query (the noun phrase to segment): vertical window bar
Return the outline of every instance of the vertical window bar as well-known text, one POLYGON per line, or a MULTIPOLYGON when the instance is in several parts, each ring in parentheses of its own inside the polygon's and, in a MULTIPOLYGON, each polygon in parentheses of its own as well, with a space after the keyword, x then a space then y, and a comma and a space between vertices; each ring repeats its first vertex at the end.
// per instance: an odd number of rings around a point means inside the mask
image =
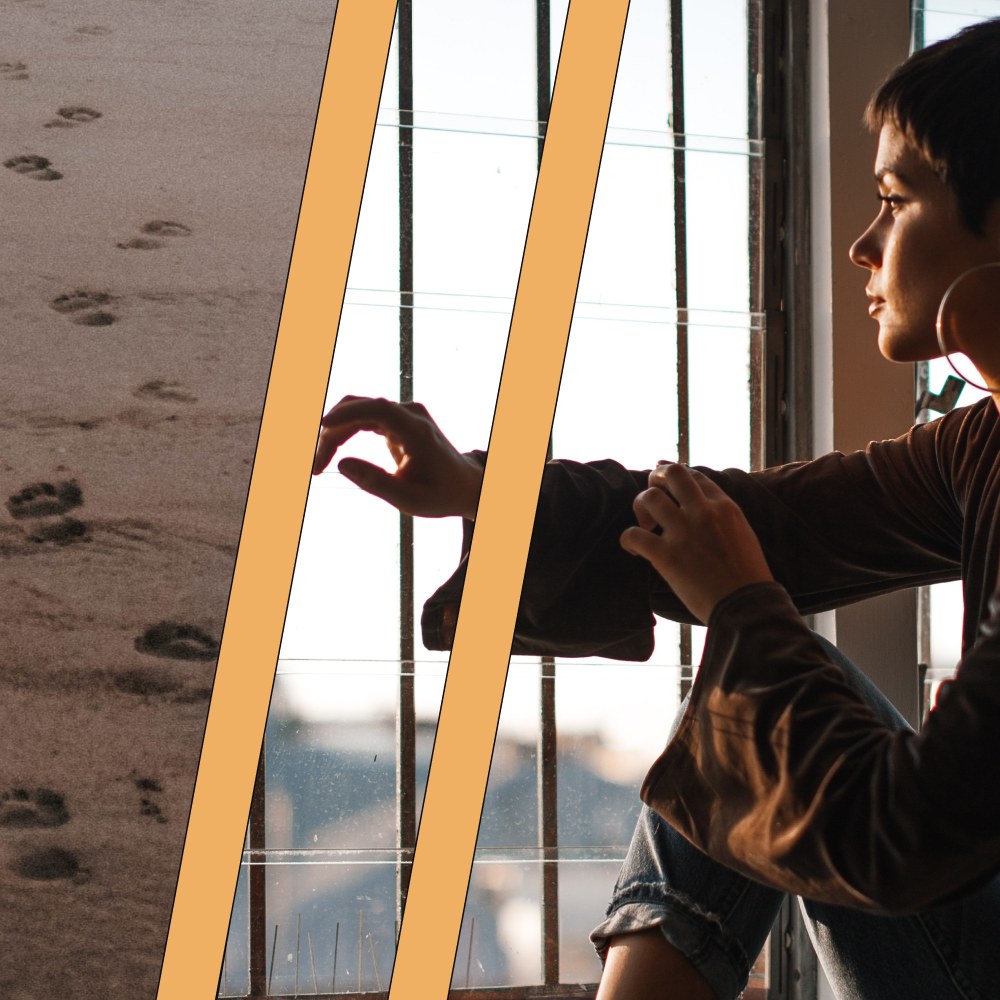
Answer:
MULTIPOLYGON (((917 654, 920 666, 925 674, 930 661, 931 637, 931 589, 925 586, 917 589, 917 654)), ((911 10, 911 52, 916 52, 926 47, 925 25, 925 3, 921 0, 914 0, 911 10)), ((920 362, 915 367, 915 400, 921 400, 930 387, 930 368, 928 362, 920 362)), ((922 682, 920 688, 920 721, 923 721, 925 702, 927 695, 926 685, 922 682)), ((930 417, 926 411, 922 414, 918 412, 915 416, 915 422, 925 422, 930 417)))
MULTIPOLYGON (((537 752, 537 786, 538 832, 542 858, 542 880, 541 885, 543 981, 544 985, 556 985, 560 982, 559 959, 559 911, 557 762, 556 691, 555 659, 543 656, 540 669, 540 723, 537 752)), ((538 123, 537 162, 540 167, 551 100, 550 31, 550 0, 536 0, 536 115, 538 123)), ((548 447, 548 457, 552 457, 551 438, 548 447)))
POLYGON ((545 985, 556 985, 560 982, 559 959, 559 896, 558 861, 557 762, 556 697, 555 663, 551 657, 544 657, 541 666, 541 693, 540 704, 541 722, 538 740, 538 809, 539 843, 543 860, 541 889, 543 980, 545 985))
MULTIPOLYGON (((689 423, 688 316, 685 167, 685 142, 683 31, 682 0, 669 0, 670 61, 671 65, 671 126, 674 136, 673 170, 674 190, 674 247, 676 282, 677 327, 676 334, 678 461, 684 464, 690 462, 689 423)), ((691 626, 680 625, 679 658, 681 665, 680 693, 682 700, 689 691, 693 680, 691 626)))
POLYGON ((262 997, 267 994, 267 967, 266 887, 265 844, 265 800, 266 734, 262 745, 253 790, 249 818, 249 850, 250 867, 248 875, 250 995, 262 997))
MULTIPOLYGON (((765 467, 767 414, 765 386, 767 365, 765 356, 763 331, 753 329, 750 334, 750 465, 753 470, 765 467)), ((762 299, 762 247, 757 235, 758 229, 755 224, 764 208, 764 190, 758 165, 751 157, 748 162, 749 212, 748 248, 750 265, 749 282, 749 310, 760 311, 762 299)), ((748 135, 755 138, 761 134, 761 75, 762 69, 761 0, 748 0, 747 15, 748 37, 748 135)))
MULTIPOLYGON (((774 0, 751 0, 751 10, 763 29, 763 46, 760 56, 763 66, 759 125, 764 142, 763 187, 757 213, 762 213, 761 246, 751 249, 751 260, 760 260, 758 293, 765 317, 762 376, 764 442, 762 464, 768 466, 789 460, 786 450, 786 415, 785 219, 786 215, 787 155, 785 101, 786 15, 782 4, 774 0)), ((755 238, 755 227, 751 226, 751 239, 755 238)))
MULTIPOLYGON (((415 677, 414 600, 414 535, 412 517, 400 514, 400 663, 396 733, 396 798, 397 820, 397 934, 407 893, 411 868, 410 864, 416 836, 416 734, 414 692, 415 677)), ((413 84, 412 61, 412 0, 398 0, 398 97, 399 119, 398 151, 399 221, 399 393, 401 403, 413 402, 413 333, 414 317, 413 274, 413 84)))
MULTIPOLYGON (((751 469, 762 469, 768 464, 768 446, 771 415, 768 411, 768 369, 767 330, 756 328, 750 331, 750 420, 751 442, 749 461, 751 469)), ((772 80, 765 79, 768 68, 764 48, 764 0, 747 0, 748 80, 747 135, 753 139, 764 135, 764 118, 768 115, 763 106, 773 93, 772 80)), ((758 162, 752 156, 748 161, 748 211, 749 311, 761 312, 766 295, 765 291, 767 266, 760 224, 764 213, 768 208, 765 193, 768 189, 758 162)), ((780 921, 772 929, 770 938, 765 944, 768 995, 777 1000, 782 996, 778 984, 780 977, 772 974, 771 969, 781 967, 771 959, 770 952, 784 940, 777 931, 780 921)), ((774 30, 775 25, 769 22, 766 30, 774 30)), ((774 13, 773 9, 769 13, 772 22, 774 13)))
MULTIPOLYGON (((761 66, 760 135, 764 141, 763 181, 759 204, 762 226, 756 227, 761 239, 760 304, 765 316, 762 347, 761 386, 765 440, 760 461, 767 465, 793 460, 807 447, 808 417, 801 403, 807 390, 809 291, 807 281, 796 281, 796 272, 809 270, 807 140, 803 123, 808 103, 807 53, 808 49, 808 5, 800 0, 751 0, 750 14, 762 32, 760 51, 761 66), (793 334, 800 341, 794 348, 789 339, 793 334)), ((797 903, 786 896, 771 934, 769 996, 773 1000, 808 1000, 817 996, 818 965, 797 903)))
POLYGON ((911 48, 911 52, 915 52, 926 47, 925 26, 925 19, 926 3, 922 0, 914 0, 911 11, 911 23, 912 29, 911 48))

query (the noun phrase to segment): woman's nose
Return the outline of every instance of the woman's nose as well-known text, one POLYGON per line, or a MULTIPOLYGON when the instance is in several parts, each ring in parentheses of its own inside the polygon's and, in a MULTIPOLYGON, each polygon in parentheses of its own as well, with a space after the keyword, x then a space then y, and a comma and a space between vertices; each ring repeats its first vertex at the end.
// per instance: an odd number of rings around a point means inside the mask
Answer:
POLYGON ((879 224, 878 216, 854 243, 849 250, 849 255, 852 262, 861 267, 873 270, 881 266, 881 237, 878 230, 879 224))

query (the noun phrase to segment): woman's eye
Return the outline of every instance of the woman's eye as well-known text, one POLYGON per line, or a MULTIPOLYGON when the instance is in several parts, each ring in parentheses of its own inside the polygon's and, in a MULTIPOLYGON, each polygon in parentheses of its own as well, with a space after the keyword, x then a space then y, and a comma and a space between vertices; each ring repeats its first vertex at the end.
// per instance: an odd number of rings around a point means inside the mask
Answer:
POLYGON ((883 195, 879 194, 879 200, 889 207, 891 211, 895 211, 904 203, 904 199, 898 195, 883 195))

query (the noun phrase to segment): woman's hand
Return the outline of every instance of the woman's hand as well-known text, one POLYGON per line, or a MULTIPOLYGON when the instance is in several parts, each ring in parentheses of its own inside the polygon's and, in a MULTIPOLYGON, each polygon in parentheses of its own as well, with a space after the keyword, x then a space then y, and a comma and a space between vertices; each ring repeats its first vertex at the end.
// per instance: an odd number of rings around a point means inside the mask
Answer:
POLYGON ((773 579, 757 538, 738 506, 713 482, 701 473, 679 464, 665 462, 649 475, 649 489, 639 494, 633 505, 639 526, 626 529, 621 536, 621 545, 625 550, 648 560, 693 614, 703 622, 707 621, 719 600, 745 585, 773 579))
POLYGON ((422 404, 393 402, 383 399, 346 396, 323 416, 313 469, 313 475, 321 474, 341 446, 359 431, 369 431, 382 435, 397 467, 392 474, 371 463, 355 458, 344 458, 338 465, 339 472, 363 490, 388 502, 405 514, 430 517, 457 515, 475 519, 483 473, 478 463, 457 451, 443 434, 422 404))

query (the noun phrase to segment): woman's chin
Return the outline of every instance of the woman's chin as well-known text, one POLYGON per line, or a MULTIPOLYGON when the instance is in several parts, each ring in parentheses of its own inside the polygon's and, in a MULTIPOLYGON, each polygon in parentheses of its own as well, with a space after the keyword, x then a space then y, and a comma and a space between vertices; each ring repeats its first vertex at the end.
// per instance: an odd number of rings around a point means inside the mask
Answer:
POLYGON ((932 360, 941 356, 933 331, 923 334, 915 334, 911 331, 901 331, 883 323, 879 328, 878 345, 880 352, 887 360, 898 363, 914 363, 932 360))

